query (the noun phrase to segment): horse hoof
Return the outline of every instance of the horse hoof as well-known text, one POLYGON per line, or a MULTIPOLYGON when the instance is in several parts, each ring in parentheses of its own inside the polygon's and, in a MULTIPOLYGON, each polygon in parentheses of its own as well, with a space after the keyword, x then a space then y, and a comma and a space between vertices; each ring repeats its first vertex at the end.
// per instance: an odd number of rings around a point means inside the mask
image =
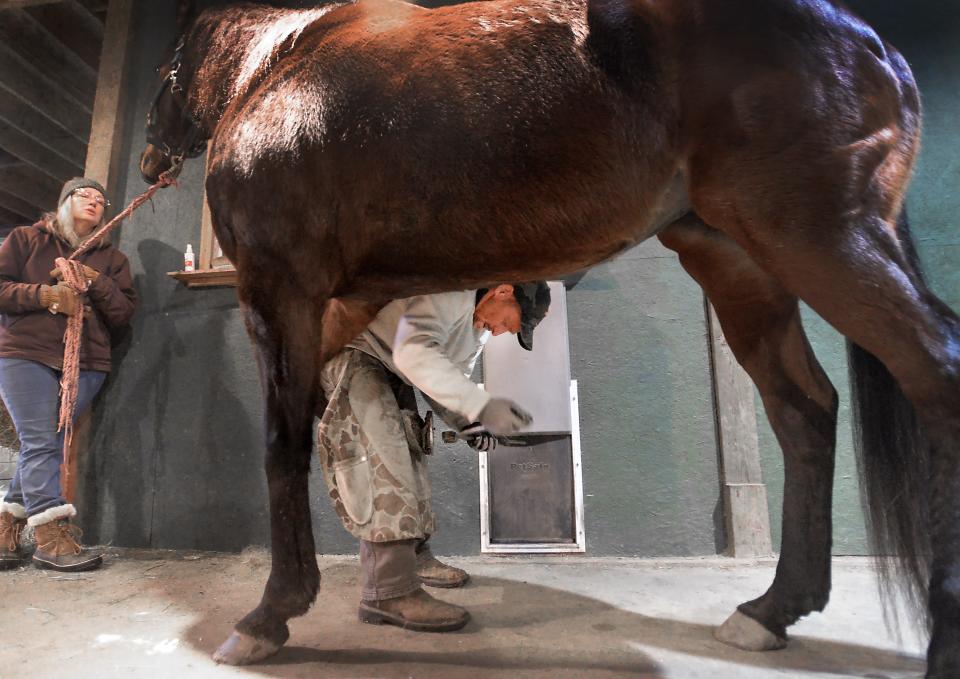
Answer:
POLYGON ((258 662, 274 654, 279 650, 281 646, 265 639, 259 639, 235 630, 230 636, 217 650, 213 655, 213 659, 217 664, 240 665, 245 665, 258 662))
POLYGON ((744 650, 757 652, 783 649, 786 645, 786 639, 776 636, 756 621, 736 610, 714 633, 716 639, 726 644, 744 650))

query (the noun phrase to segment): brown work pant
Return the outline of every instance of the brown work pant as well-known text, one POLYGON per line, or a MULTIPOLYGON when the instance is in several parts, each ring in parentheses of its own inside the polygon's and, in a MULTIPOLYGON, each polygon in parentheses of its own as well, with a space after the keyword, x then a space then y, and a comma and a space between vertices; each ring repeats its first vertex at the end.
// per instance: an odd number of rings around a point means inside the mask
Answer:
POLYGON ((361 600, 366 601, 379 601, 404 596, 420 588, 421 584, 417 574, 416 553, 418 545, 426 540, 414 539, 384 542, 373 542, 360 539, 361 600))

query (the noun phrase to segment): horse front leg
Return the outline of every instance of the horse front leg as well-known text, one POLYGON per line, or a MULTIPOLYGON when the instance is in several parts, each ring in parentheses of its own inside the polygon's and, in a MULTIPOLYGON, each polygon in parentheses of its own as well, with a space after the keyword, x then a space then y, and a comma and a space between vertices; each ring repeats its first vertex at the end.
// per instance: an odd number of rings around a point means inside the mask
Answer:
POLYGON ((786 645, 786 628, 811 611, 822 610, 828 601, 830 586, 831 511, 837 414, 837 394, 814 356, 801 325, 797 300, 751 260, 739 245, 691 215, 668 228, 660 236, 665 245, 679 253, 682 266, 700 283, 715 309, 729 345, 760 391, 767 416, 783 450, 785 470, 781 555, 773 583, 763 596, 741 605, 716 632, 717 639, 743 649, 755 651, 779 649, 786 645))
MULTIPOLYGON (((268 300, 243 304, 247 328, 257 350, 266 410, 266 460, 271 526, 271 570, 260 604, 240 621, 231 635, 213 655, 215 662, 236 665, 255 663, 277 652, 289 637, 288 619, 307 613, 319 589, 320 579, 312 530, 307 479, 312 449, 312 426, 314 415, 322 412, 325 405, 318 381, 321 368, 327 360, 364 329, 383 305, 353 300, 319 299, 313 304, 302 304, 299 289, 286 296, 283 289, 272 289, 268 300)), ((241 301, 253 296, 241 286, 241 301)))
POLYGON ((242 304, 246 323, 256 348, 265 403, 266 456, 265 461, 269 497, 272 561, 270 574, 260 603, 237 624, 235 630, 213 655, 215 662, 238 665, 256 662, 276 653, 289 637, 287 620, 305 613, 316 598, 320 580, 312 531, 308 492, 308 477, 312 444, 311 427, 319 395, 316 379, 318 372, 320 303, 315 314, 304 308, 284 308, 282 293, 272 306, 242 304))

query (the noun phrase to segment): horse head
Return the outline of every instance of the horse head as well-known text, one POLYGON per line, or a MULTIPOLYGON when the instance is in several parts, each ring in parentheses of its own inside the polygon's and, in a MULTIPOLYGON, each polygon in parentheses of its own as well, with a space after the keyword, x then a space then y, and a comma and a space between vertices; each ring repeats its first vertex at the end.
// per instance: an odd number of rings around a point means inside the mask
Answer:
POLYGON ((209 134, 192 112, 188 103, 188 92, 192 75, 184 67, 184 55, 189 26, 195 13, 193 3, 183 2, 178 4, 177 22, 180 36, 169 57, 157 70, 160 80, 146 119, 146 146, 140 158, 140 168, 143 178, 149 183, 154 183, 164 171, 172 170, 173 175, 177 174, 185 159, 198 156, 204 152, 209 134))

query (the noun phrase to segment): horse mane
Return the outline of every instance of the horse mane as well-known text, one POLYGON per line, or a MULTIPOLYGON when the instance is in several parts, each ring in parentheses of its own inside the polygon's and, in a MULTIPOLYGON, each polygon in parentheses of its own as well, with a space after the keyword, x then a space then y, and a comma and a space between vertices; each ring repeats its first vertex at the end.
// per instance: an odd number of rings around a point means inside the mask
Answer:
POLYGON ((332 10, 351 2, 333 0, 314 8, 302 9, 282 8, 260 3, 245 3, 224 7, 208 9, 198 15, 186 32, 186 44, 194 51, 184 59, 193 74, 191 81, 196 84, 191 93, 191 107, 197 118, 208 121, 219 119, 230 102, 257 84, 265 73, 287 52, 291 50, 304 31, 313 23, 332 10))

